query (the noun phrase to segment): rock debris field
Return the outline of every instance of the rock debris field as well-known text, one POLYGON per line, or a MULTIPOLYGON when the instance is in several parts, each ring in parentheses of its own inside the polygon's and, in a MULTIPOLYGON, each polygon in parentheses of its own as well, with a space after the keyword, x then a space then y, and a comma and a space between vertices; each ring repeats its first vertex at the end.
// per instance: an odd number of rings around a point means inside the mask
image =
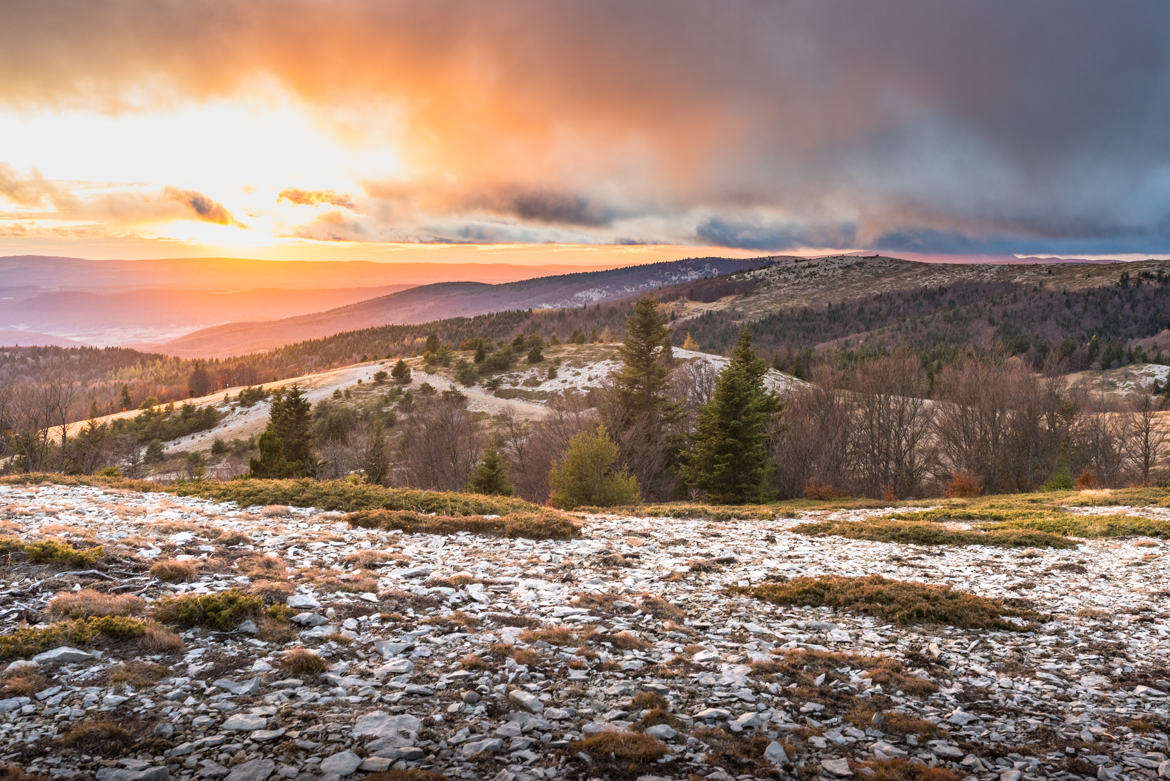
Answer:
POLYGON ((1141 538, 1084 541, 1070 549, 924 546, 799 535, 787 530, 806 520, 862 520, 881 511, 806 512, 798 519, 721 521, 586 515, 577 540, 539 540, 405 533, 349 526, 341 513, 273 506, 247 508, 199 499, 80 486, 0 486, 0 534, 25 544, 49 538, 103 547, 97 563, 54 566, 8 553, 3 562, 0 634, 103 614, 144 620, 159 629, 115 641, 72 635, 25 650, 0 643, 0 761, 13 777, 125 779, 218 778, 240 781, 286 778, 512 779, 659 778, 906 778, 911 779, 1170 778, 1170 541, 1141 538), (1030 606, 1038 617, 1013 629, 891 623, 863 612, 768 603, 738 589, 781 577, 882 575, 1030 606), (239 596, 239 614, 194 617, 174 609, 174 597, 225 592, 239 596))

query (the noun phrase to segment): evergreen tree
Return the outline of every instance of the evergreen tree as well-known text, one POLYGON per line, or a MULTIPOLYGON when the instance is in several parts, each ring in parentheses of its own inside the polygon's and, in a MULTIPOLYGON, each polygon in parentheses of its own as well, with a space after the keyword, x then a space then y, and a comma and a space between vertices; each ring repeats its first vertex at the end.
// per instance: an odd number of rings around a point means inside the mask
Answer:
POLYGON ((781 407, 780 400, 763 385, 767 366, 752 347, 750 332, 745 328, 741 333, 730 363, 717 377, 715 390, 711 400, 700 408, 691 452, 684 467, 684 476, 688 484, 704 492, 711 501, 722 503, 742 503, 759 500, 764 497, 766 480, 774 466, 768 452, 771 422, 781 407))
POLYGON ((273 391, 268 426, 257 442, 262 457, 250 461, 250 477, 283 478, 313 476, 316 465, 312 457, 310 428, 311 406, 298 386, 294 385, 286 390, 273 391))
POLYGON ((397 382, 404 385, 411 383, 411 370, 404 360, 399 359, 391 371, 391 377, 397 382))
POLYGON ((133 407, 127 384, 126 386, 124 383, 121 390, 120 405, 123 411, 129 410, 133 407))
POLYGON ((434 354, 438 352, 441 346, 441 341, 437 334, 431 333, 433 334, 428 335, 425 342, 425 352, 434 354))
POLYGON ((670 379, 673 359, 665 315, 652 297, 644 297, 638 301, 628 322, 626 338, 619 351, 624 365, 614 374, 611 392, 611 410, 606 417, 615 433, 623 462, 628 465, 649 495, 662 496, 670 492, 679 445, 675 428, 683 413, 682 406, 671 397, 670 379))
POLYGON ((215 390, 215 381, 203 362, 197 362, 193 371, 188 380, 188 392, 190 397, 200 397, 205 396, 211 393, 215 390))
POLYGON ((557 508, 568 509, 586 505, 599 506, 613 506, 636 503, 641 499, 636 478, 619 466, 619 448, 610 438, 604 426, 599 426, 594 432, 582 431, 573 436, 563 459, 553 467, 549 476, 553 490, 550 500, 557 508))
POLYGON ((468 490, 474 493, 509 496, 514 493, 514 489, 509 479, 507 466, 501 457, 497 448, 491 446, 485 452, 481 460, 475 467, 471 474, 468 485, 468 490))

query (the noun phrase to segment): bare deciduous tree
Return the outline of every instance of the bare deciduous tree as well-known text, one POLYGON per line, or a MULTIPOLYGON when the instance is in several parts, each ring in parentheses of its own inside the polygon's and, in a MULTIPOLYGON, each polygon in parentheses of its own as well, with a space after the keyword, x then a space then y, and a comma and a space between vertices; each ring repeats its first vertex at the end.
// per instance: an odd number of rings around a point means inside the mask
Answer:
POLYGON ((772 453, 777 466, 773 479, 776 490, 783 499, 803 496, 810 479, 839 492, 849 485, 849 433, 852 428, 853 407, 848 395, 842 390, 840 374, 825 367, 814 370, 812 384, 795 388, 787 397, 780 430, 773 440, 772 453))
POLYGON ((399 444, 399 472, 405 484, 419 488, 457 491, 465 488, 469 476, 480 456, 479 431, 466 406, 466 398, 456 391, 446 391, 432 396, 421 396, 415 400, 412 411, 405 417, 399 444))
POLYGON ((874 360, 859 371, 855 383, 856 414, 852 441, 858 488, 868 496, 882 496, 890 492, 899 497, 918 495, 935 459, 935 448, 932 442, 932 405, 925 398, 925 377, 918 360, 910 356, 891 356, 874 360))
POLYGON ((1159 421, 1156 415, 1157 407, 1154 396, 1148 392, 1139 392, 1131 395, 1125 433, 1125 450, 1131 466, 1143 485, 1149 485, 1152 473, 1160 463, 1165 453, 1168 431, 1159 421))

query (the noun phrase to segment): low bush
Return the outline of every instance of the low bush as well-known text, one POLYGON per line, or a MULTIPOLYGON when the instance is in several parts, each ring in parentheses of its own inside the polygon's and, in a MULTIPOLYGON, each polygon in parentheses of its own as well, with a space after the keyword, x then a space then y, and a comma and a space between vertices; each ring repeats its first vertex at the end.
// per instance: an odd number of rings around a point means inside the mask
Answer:
POLYGON ((985 530, 953 530, 939 524, 923 522, 883 520, 863 520, 859 521, 830 521, 801 524, 790 530, 808 536, 837 536, 852 539, 927 545, 977 545, 1018 548, 1024 547, 1075 548, 1076 543, 1062 536, 1042 531, 1033 531, 1009 528, 989 527, 985 530))
POLYGON ((77 549, 66 543, 55 540, 44 540, 28 543, 13 538, 5 537, 0 539, 0 555, 23 558, 34 563, 66 568, 92 568, 105 554, 104 549, 100 547, 77 549))
POLYGON ((155 618, 163 623, 188 628, 199 627, 229 632, 248 619, 256 619, 261 615, 263 603, 260 597, 243 593, 236 588, 224 591, 203 595, 191 595, 167 598, 160 601, 155 611, 155 618))
POLYGON ((990 505, 985 506, 950 508, 894 513, 880 520, 939 522, 957 521, 982 522, 980 528, 987 531, 1028 530, 1069 537, 1092 538, 1113 538, 1133 536, 1146 536, 1164 539, 1170 538, 1170 521, 1120 514, 1082 514, 1060 509, 990 505))
POLYGON ((953 590, 946 586, 900 581, 874 575, 866 577, 825 576, 817 577, 800 577, 785 581, 764 583, 753 587, 736 587, 732 592, 748 595, 774 604, 839 608, 867 614, 898 624, 945 624, 968 628, 1017 630, 1022 627, 1007 617, 1031 618, 1036 616, 1032 611, 1007 605, 1001 601, 953 590))
MULTIPOLYGON (((150 642, 170 634, 140 619, 124 616, 102 616, 67 620, 42 626, 26 626, 0 636, 0 658, 19 658, 32 656, 63 645, 83 648, 134 640, 150 642)), ((155 650, 152 646, 143 650, 155 650)))
POLYGON ((352 513, 345 518, 351 526, 376 529, 397 530, 409 533, 454 534, 465 532, 499 537, 541 539, 570 539, 580 535, 580 528, 567 516, 547 510, 534 513, 513 513, 494 518, 466 516, 428 515, 410 511, 366 510, 352 513))

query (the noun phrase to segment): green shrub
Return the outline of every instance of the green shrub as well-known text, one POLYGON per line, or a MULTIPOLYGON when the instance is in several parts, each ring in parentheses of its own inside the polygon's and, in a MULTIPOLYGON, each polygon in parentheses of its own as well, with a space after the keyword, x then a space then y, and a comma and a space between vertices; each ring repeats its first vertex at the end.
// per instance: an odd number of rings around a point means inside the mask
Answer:
POLYGON ((226 631, 234 629, 245 620, 259 617, 263 608, 261 597, 245 594, 235 588, 207 595, 190 595, 163 599, 156 608, 155 617, 163 623, 189 628, 198 627, 226 631))
POLYGON ((0 636, 0 658, 25 657, 32 656, 63 645, 82 647, 94 645, 104 640, 120 641, 142 637, 148 632, 149 624, 139 619, 126 616, 100 616, 58 622, 44 626, 28 626, 0 636))
POLYGON ((563 459, 553 467, 549 479, 554 491, 549 500, 556 506, 566 510, 586 505, 605 507, 638 503, 640 497, 636 479, 618 464, 619 448, 609 437, 604 426, 599 426, 594 432, 582 431, 573 436, 563 459))
POLYGON ((0 555, 22 556, 35 563, 68 568, 85 568, 94 566, 104 555, 104 548, 100 547, 79 550, 67 544, 54 540, 45 540, 29 543, 24 543, 14 538, 0 538, 0 555))

